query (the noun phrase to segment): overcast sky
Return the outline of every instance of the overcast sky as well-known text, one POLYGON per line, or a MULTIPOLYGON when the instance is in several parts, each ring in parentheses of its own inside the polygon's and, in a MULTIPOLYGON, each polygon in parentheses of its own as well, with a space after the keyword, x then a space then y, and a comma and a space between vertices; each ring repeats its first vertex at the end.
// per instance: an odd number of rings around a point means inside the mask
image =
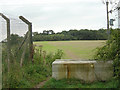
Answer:
MULTIPOLYGON (((18 16, 22 15, 32 22, 33 26, 33 30, 34 32, 36 31, 41 32, 44 30, 54 30, 55 32, 59 32, 64 30, 77 29, 95 29, 106 28, 106 7, 102 2, 101 0, 0 0, 0 12, 1 12, 6 15, 11 17, 18 18, 18 16)), ((115 27, 117 27, 117 20, 115 23, 115 27)), ((111 16, 114 17, 114 15, 111 16)))

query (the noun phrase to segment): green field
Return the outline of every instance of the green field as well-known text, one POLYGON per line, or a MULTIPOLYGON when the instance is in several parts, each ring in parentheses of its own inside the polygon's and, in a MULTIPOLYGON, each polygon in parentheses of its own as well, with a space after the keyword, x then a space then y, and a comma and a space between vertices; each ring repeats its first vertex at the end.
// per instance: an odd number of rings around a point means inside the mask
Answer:
POLYGON ((104 45, 105 41, 103 40, 81 40, 79 41, 48 41, 34 42, 35 45, 37 45, 36 48, 38 47, 39 49, 39 45, 42 45, 43 46, 43 50, 47 51, 48 53, 50 52, 54 52, 58 49, 59 49, 63 50, 64 54, 63 59, 92 59, 93 56, 95 52, 96 48, 96 47, 100 47, 100 46, 104 45))

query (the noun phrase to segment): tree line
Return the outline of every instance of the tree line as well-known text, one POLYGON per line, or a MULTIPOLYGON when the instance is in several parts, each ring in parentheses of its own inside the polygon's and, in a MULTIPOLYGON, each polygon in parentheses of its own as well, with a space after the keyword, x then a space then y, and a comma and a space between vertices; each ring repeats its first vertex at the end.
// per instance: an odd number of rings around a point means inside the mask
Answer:
POLYGON ((33 32, 33 41, 58 41, 73 40, 106 40, 107 38, 107 30, 105 29, 93 30, 83 29, 79 30, 75 29, 70 29, 72 30, 66 31, 64 29, 64 31, 56 33, 52 30, 45 30, 41 33, 35 32, 33 32))
MULTIPOLYGON (((35 32, 31 33, 33 34, 32 38, 33 36, 33 41, 60 41, 75 40, 106 40, 107 38, 107 30, 105 29, 93 30, 83 29, 79 30, 73 29, 72 31, 72 29, 68 31, 63 30, 65 31, 55 33, 53 30, 45 30, 41 33, 35 32)), ((17 43, 17 42, 22 40, 23 38, 23 36, 20 36, 16 34, 11 34, 11 44, 17 43)), ((6 42, 7 40, 8 39, 4 39, 3 41, 2 39, 2 42, 6 42)))

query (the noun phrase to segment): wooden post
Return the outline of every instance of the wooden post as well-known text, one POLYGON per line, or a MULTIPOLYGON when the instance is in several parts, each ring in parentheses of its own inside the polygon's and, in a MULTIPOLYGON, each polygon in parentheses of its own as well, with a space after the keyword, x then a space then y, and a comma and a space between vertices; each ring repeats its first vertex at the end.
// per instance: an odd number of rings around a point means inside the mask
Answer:
POLYGON ((107 28, 108 40, 110 36, 109 23, 109 15, 108 8, 109 2, 107 0, 106 5, 107 17, 107 28))
POLYGON ((43 64, 46 65, 46 51, 43 51, 43 64))
POLYGON ((29 38, 29 44, 30 54, 30 58, 33 63, 33 48, 32 35, 32 23, 27 20, 27 19, 22 16, 19 16, 20 19, 28 25, 28 29, 30 33, 29 36, 30 40, 29 38))
POLYGON ((0 12, 0 16, 1 16, 6 20, 7 26, 7 50, 8 62, 8 73, 10 70, 10 56, 11 58, 10 54, 11 56, 11 51, 10 38, 10 21, 6 16, 1 13, 0 12))
POLYGON ((25 55, 27 45, 27 41, 26 43, 25 41, 24 48, 21 58, 20 63, 21 68, 22 67, 25 55))
POLYGON ((32 24, 31 22, 28 26, 28 28, 30 32, 30 37, 29 35, 30 41, 29 40, 30 50, 30 57, 32 61, 33 62, 34 62, 33 59, 33 52, 34 54, 33 50, 33 46, 32 35, 32 24))

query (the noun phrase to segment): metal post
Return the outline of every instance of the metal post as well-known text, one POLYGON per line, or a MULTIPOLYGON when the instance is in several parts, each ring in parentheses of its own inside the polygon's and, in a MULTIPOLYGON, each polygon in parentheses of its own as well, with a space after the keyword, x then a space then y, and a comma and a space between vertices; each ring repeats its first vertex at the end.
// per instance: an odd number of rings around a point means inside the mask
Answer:
POLYGON ((30 33, 29 36, 30 40, 29 38, 29 44, 30 54, 30 58, 33 63, 33 55, 32 51, 33 53, 33 48, 32 35, 32 23, 30 22, 22 16, 19 16, 20 19, 28 25, 28 29, 30 33))
POLYGON ((7 26, 7 50, 8 62, 8 73, 10 70, 9 71, 10 68, 10 58, 11 52, 10 39, 10 21, 6 16, 1 13, 0 12, 0 16, 1 16, 6 20, 7 26))

